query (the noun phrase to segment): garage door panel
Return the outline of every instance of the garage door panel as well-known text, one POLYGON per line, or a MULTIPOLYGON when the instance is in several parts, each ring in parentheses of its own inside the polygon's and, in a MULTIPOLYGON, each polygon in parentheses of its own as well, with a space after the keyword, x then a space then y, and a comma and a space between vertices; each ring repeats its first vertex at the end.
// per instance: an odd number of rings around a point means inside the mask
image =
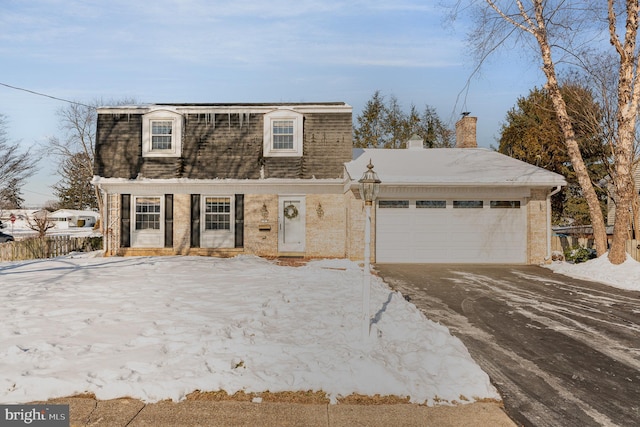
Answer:
POLYGON ((520 202, 519 208, 490 208, 490 201, 485 199, 483 208, 454 208, 451 200, 447 201, 446 208, 417 208, 414 200, 409 203, 409 208, 385 208, 376 210, 376 262, 405 262, 446 263, 450 262, 471 263, 524 263, 526 259, 526 214, 524 203, 520 202))

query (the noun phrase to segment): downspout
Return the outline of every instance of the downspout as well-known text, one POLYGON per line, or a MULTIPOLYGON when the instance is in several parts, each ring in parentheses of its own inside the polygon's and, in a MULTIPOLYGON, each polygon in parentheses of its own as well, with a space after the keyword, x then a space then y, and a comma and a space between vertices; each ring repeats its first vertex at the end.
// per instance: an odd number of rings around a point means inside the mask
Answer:
POLYGON ((560 191, 562 187, 559 184, 552 192, 548 194, 546 201, 547 203, 546 215, 547 243, 547 255, 545 258, 545 262, 551 259, 551 217, 551 197, 556 194, 560 191))

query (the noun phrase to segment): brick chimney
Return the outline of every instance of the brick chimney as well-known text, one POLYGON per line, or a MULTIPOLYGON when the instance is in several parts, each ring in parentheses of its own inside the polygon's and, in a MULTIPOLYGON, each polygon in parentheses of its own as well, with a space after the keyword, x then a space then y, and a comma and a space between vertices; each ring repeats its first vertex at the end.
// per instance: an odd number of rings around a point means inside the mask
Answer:
POLYGON ((463 113, 463 117, 456 123, 456 144, 455 148, 477 148, 476 129, 477 117, 472 117, 468 115, 470 113, 463 113))

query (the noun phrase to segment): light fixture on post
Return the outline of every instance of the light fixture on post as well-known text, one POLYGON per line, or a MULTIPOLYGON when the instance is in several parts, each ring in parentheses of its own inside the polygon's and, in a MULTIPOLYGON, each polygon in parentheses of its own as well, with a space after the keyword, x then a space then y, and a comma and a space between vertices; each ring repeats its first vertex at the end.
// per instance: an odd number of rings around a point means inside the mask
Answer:
POLYGON ((363 285, 362 293, 363 297, 362 316, 362 336, 363 340, 369 336, 370 330, 370 316, 369 312, 370 294, 371 275, 370 270, 370 252, 371 230, 371 207, 378 194, 381 181, 373 169, 374 167, 370 159, 367 170, 359 181, 360 185, 360 194, 365 203, 366 218, 365 225, 364 256, 363 285))

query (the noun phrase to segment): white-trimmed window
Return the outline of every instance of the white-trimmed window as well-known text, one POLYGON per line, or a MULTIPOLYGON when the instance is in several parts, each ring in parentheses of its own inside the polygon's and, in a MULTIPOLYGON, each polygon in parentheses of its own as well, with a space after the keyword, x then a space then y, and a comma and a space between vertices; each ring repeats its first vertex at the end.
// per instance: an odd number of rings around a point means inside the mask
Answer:
POLYGON ((264 115, 264 157, 301 157, 303 153, 303 115, 294 111, 288 110, 277 110, 264 115))
POLYGON ((166 150, 172 150, 172 134, 173 122, 164 120, 153 120, 150 122, 151 128, 151 151, 166 150))
POLYGON ((131 242, 131 247, 152 247, 156 248, 164 246, 164 197, 160 196, 134 196, 131 208, 132 219, 131 242))
POLYGON ((235 201, 235 197, 228 195, 206 195, 201 198, 201 226, 200 245, 204 248, 233 248, 235 245, 235 211, 234 207, 235 201))
POLYGON ((205 221, 205 230, 231 230, 231 197, 205 197, 204 203, 205 211, 204 209, 205 221))
POLYGON ((180 114, 166 110, 156 110, 144 115, 143 120, 142 147, 142 153, 143 157, 179 157, 181 154, 182 118, 180 114))
POLYGON ((135 231, 146 230, 160 230, 161 226, 161 197, 136 197, 135 202, 135 231))

